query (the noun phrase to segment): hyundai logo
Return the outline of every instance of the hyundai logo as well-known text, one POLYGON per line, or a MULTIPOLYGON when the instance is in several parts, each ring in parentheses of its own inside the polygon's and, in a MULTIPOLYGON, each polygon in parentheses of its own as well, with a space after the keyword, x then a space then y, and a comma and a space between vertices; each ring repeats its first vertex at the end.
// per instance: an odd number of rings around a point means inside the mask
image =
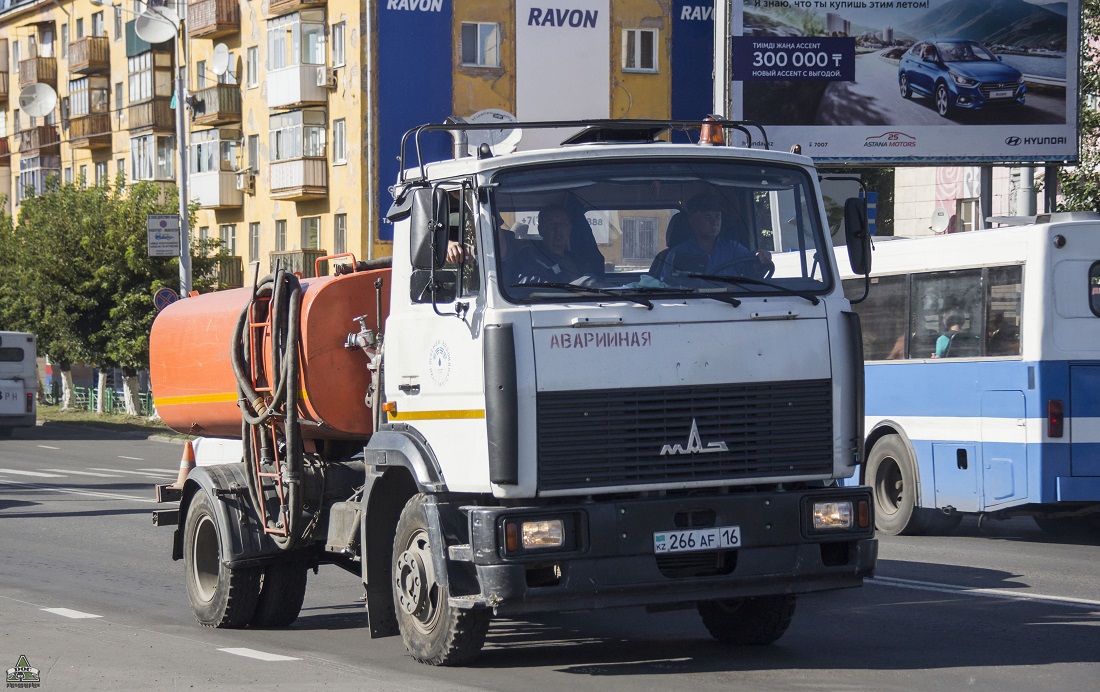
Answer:
POLYGON ((1021 138, 1017 136, 1010 136, 1005 139, 1005 144, 1009 146, 1017 146, 1021 144, 1021 138))

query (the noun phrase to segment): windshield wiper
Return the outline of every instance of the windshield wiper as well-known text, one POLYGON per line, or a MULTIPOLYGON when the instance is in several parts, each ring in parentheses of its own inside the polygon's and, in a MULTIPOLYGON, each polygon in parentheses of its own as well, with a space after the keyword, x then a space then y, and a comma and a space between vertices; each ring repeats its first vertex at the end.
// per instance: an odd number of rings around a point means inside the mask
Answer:
POLYGON ((626 295, 613 290, 597 287, 579 285, 567 283, 543 282, 538 283, 520 284, 513 284, 511 288, 550 288, 561 289, 575 293, 590 293, 600 295, 605 295, 632 302, 645 306, 648 310, 652 310, 654 306, 652 302, 645 298, 626 295))
POLYGON ((814 295, 810 293, 789 288, 777 283, 749 277, 740 277, 704 274, 688 274, 690 278, 735 284, 754 285, 762 286, 772 288, 784 294, 803 298, 810 302, 815 306, 819 304, 820 300, 814 295))

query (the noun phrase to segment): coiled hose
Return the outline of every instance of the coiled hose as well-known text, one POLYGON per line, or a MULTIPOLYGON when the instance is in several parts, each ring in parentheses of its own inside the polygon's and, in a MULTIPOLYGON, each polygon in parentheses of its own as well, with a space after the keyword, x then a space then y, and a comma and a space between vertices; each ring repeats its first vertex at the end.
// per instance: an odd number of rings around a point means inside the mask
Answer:
POLYGON ((242 312, 235 326, 230 357, 238 385, 239 405, 242 415, 242 437, 247 480, 259 517, 267 516, 262 480, 258 474, 258 463, 273 459, 278 442, 278 427, 281 422, 284 446, 281 473, 285 487, 278 510, 280 518, 273 528, 285 527, 285 536, 272 532, 271 537, 279 549, 290 550, 296 547, 302 537, 299 526, 303 502, 301 487, 303 455, 298 418, 301 283, 294 274, 281 269, 261 279, 255 288, 253 298, 242 312), (269 384, 271 391, 269 403, 256 391, 249 369, 253 332, 249 327, 249 316, 259 299, 270 296, 268 304, 271 350, 269 384))

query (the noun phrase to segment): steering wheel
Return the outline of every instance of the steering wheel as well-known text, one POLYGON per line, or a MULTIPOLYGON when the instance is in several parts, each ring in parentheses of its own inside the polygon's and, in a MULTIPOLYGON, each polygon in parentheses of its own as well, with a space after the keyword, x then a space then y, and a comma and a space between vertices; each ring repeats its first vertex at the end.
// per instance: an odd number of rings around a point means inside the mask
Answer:
MULTIPOLYGON (((762 261, 755 255, 743 257, 726 262, 716 268, 711 274, 722 274, 725 270, 744 265, 755 264, 764 269, 764 275, 759 278, 767 279, 772 277, 776 268, 774 263, 770 259, 766 261, 762 261)), ((736 273, 743 273, 741 270, 736 273)))

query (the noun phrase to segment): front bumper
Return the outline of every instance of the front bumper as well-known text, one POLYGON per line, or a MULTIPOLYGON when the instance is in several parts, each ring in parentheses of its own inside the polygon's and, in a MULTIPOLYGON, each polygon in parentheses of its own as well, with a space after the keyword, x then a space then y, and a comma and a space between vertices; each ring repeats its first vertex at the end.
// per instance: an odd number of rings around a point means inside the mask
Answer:
POLYGON ((474 565, 480 593, 450 599, 456 607, 491 606, 500 615, 638 605, 667 605, 697 601, 777 594, 790 594, 861 586, 863 578, 873 575, 878 550, 872 522, 863 528, 815 534, 809 527, 808 506, 815 500, 849 499, 872 501, 868 488, 830 488, 804 491, 682 497, 670 499, 608 501, 583 504, 517 508, 468 508, 471 545, 464 557, 474 565), (503 555, 503 521, 520 516, 568 515, 576 527, 576 538, 560 551, 533 551, 517 556, 503 555), (654 555, 654 534, 686 527, 740 526, 741 546, 735 549, 654 555))

